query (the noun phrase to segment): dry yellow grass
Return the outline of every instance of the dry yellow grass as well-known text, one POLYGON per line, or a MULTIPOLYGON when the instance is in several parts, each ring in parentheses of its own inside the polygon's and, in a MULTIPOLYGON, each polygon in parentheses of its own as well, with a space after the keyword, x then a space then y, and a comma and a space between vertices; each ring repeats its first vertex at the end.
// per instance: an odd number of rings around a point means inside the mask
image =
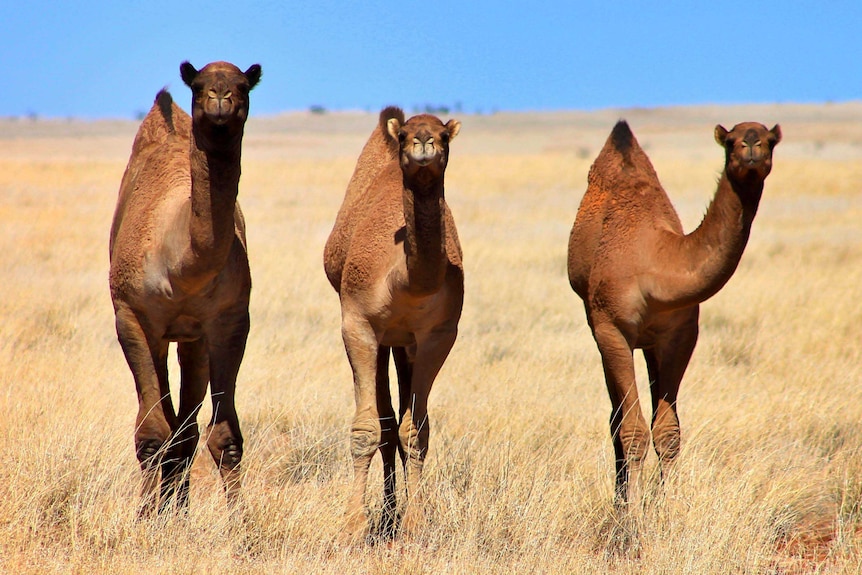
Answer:
MULTIPOLYGON (((195 464, 189 514, 155 521, 135 521, 139 475, 132 440, 136 402, 133 383, 115 337, 107 280, 107 238, 116 194, 136 126, 132 122, 0 122, 0 435, 5 455, 0 471, 0 572, 21 573, 293 573, 858 573, 862 565, 862 268, 862 105, 717 107, 464 117, 462 135, 454 142, 446 189, 465 251, 466 302, 458 341, 431 394, 432 433, 427 476, 430 526, 420 541, 348 550, 335 544, 351 474, 346 435, 352 411, 352 382, 340 339, 338 300, 322 273, 322 250, 358 152, 376 120, 373 114, 290 115, 249 121, 240 196, 247 219, 254 281, 251 337, 239 380, 238 407, 246 439, 244 516, 227 514, 216 471, 204 452, 195 464), (697 224, 711 196, 723 157, 712 139, 713 123, 781 122, 784 134, 743 262, 726 288, 703 306, 700 342, 684 380, 680 397, 683 449, 678 466, 663 489, 651 488, 638 530, 617 517, 611 504, 613 464, 607 425, 609 410, 599 358, 565 271, 566 244, 591 162, 617 117, 625 115, 652 159, 688 231, 697 224)), ((378 511, 382 470, 376 460, 369 506, 378 511)))

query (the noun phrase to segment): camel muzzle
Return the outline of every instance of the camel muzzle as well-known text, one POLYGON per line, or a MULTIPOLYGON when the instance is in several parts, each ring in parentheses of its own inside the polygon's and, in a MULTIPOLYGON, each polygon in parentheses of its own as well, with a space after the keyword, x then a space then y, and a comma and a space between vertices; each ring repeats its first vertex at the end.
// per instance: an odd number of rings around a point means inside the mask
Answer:
POLYGON ((207 117, 213 122, 218 125, 227 123, 234 114, 235 110, 234 102, 230 91, 222 95, 218 95, 214 90, 210 90, 207 100, 204 107, 207 117))
POLYGON ((411 160, 416 163, 423 166, 430 164, 437 157, 437 150, 434 144, 433 137, 423 141, 418 138, 414 138, 412 146, 409 153, 411 160))
POLYGON ((762 161, 765 156, 763 148, 760 140, 752 143, 746 142, 743 143, 743 161, 750 166, 752 166, 762 161))

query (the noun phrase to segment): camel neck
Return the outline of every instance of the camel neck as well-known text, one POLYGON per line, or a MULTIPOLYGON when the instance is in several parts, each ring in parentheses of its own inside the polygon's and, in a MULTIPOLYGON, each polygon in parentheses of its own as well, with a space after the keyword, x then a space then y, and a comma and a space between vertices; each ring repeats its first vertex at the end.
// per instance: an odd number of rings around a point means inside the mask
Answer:
POLYGON ((240 175, 240 149, 211 151, 201 149, 193 136, 190 153, 191 183, 191 211, 189 224, 191 244, 191 252, 186 260, 186 271, 192 275, 199 273, 206 275, 208 271, 221 269, 229 253, 234 241, 234 215, 240 175))
POLYGON ((417 295, 429 295, 439 290, 443 285, 447 263, 444 213, 445 215, 445 201, 443 191, 443 184, 442 180, 420 187, 415 185, 411 186, 406 182, 403 193, 403 202, 406 231, 405 245, 409 291, 417 295))
POLYGON ((665 290, 661 299, 678 307, 699 303, 711 297, 723 287, 733 274, 737 267, 748 241, 752 224, 763 188, 763 182, 741 184, 732 182, 724 172, 718 184, 716 193, 699 227, 679 240, 679 258, 675 262, 681 273, 674 274, 675 280, 665 290))

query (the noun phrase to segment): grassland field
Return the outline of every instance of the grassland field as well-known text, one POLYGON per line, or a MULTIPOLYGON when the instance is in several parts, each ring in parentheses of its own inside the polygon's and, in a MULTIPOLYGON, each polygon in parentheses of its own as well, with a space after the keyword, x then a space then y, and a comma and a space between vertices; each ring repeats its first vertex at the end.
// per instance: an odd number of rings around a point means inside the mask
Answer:
MULTIPOLYGON (((351 476, 347 431, 353 410, 352 376, 341 344, 339 303, 322 270, 322 251, 359 151, 377 120, 374 112, 291 113, 251 118, 245 130, 240 201, 245 212, 253 280, 251 334, 238 382, 237 403, 245 441, 243 510, 229 513, 214 465, 204 448, 192 469, 191 507, 186 515, 136 520, 140 477, 132 440, 137 403, 132 378, 117 342, 107 281, 108 235, 117 193, 137 122, 0 118, 0 446, 0 573, 372 573, 723 574, 860 573, 862 562, 862 102, 816 105, 715 106, 459 116, 463 131, 452 144, 445 192, 458 226, 466 267, 466 299, 457 342, 430 395, 431 436, 426 475, 429 528, 417 540, 349 549, 338 544, 338 534, 351 476), (613 454, 608 429, 610 409, 598 354, 579 300, 568 285, 565 262, 568 237, 592 162, 617 118, 625 117, 649 155, 688 232, 697 226, 714 192, 724 153, 713 141, 713 126, 750 120, 782 125, 783 134, 744 258, 727 286, 701 307, 701 336, 680 391, 682 453, 673 474, 659 488, 655 453, 646 461, 649 483, 642 521, 634 532, 613 508, 613 454)), ((382 467, 376 458, 368 498, 371 521, 380 508, 382 467)), ((645 366, 639 353, 635 360, 645 412, 649 408, 645 366)), ((206 404, 199 420, 205 426, 211 409, 206 404)))

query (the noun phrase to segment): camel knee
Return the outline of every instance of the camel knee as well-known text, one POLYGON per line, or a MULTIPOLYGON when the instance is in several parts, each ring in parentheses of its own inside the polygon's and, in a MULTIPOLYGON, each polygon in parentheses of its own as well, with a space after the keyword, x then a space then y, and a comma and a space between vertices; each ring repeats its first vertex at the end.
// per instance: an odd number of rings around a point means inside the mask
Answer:
POLYGON ((401 448, 405 458, 409 460, 423 460, 427 449, 429 434, 430 433, 429 424, 426 418, 420 428, 417 428, 409 418, 406 417, 399 428, 399 440, 401 448))
POLYGON ((637 465, 645 459, 650 442, 649 432, 645 429, 638 429, 628 433, 621 433, 620 438, 623 448, 623 454, 626 460, 629 465, 637 465))
POLYGON ((680 431, 678 425, 674 425, 653 431, 653 441, 655 450, 662 464, 668 463, 672 463, 678 455, 680 450, 680 431))
POLYGON ((144 471, 153 470, 159 466, 159 461, 164 454, 166 440, 164 439, 149 437, 142 438, 136 437, 135 442, 136 456, 142 470, 144 471))
POLYGON ((381 426, 379 420, 366 419, 368 420, 355 421, 351 427, 350 434, 350 448, 351 454, 354 460, 361 459, 370 459, 378 449, 381 443, 381 426))
POLYGON ((655 416, 652 427, 653 444, 656 452, 661 462, 666 463, 672 462, 676 457, 680 450, 680 430, 679 421, 675 409, 671 408, 666 410, 659 409, 655 416))
POLYGON ((134 437, 135 443, 136 455, 142 469, 146 470, 158 465, 160 460, 164 458, 171 432, 166 422, 159 422, 158 420, 148 419, 139 425, 134 437))
POLYGON ((230 470, 237 469, 241 462, 243 454, 243 441, 241 435, 231 431, 226 423, 211 426, 207 442, 207 446, 210 453, 220 470, 230 470))
POLYGON ((139 410, 134 438, 137 458, 143 469, 156 464, 160 458, 164 458, 168 444, 173 432, 159 405, 150 410, 141 403, 139 410))
POLYGON ((225 445, 213 445, 208 443, 208 449, 212 457, 219 468, 223 470, 225 469, 230 470, 237 469, 240 465, 243 454, 242 446, 237 443, 233 442, 225 445))

